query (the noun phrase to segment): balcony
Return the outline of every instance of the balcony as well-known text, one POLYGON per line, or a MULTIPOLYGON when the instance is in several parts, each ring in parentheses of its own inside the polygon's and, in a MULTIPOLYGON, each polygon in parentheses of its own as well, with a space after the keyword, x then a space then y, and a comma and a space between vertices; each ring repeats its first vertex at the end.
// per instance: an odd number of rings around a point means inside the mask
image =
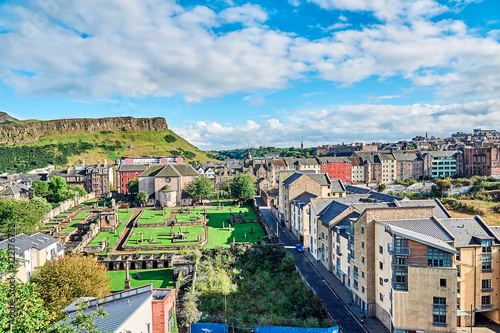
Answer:
POLYGON ((409 256, 410 254, 410 247, 404 246, 395 246, 392 244, 388 244, 388 251, 390 255, 394 255, 409 256))

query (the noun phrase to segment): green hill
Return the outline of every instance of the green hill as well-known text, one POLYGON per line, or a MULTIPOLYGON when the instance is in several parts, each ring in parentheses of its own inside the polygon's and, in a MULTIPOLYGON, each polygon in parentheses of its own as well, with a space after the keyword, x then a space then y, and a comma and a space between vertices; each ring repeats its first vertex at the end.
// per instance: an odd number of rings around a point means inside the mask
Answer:
POLYGON ((182 155, 185 162, 197 162, 204 163, 212 159, 203 152, 186 141, 168 128, 163 118, 144 119, 128 118, 72 119, 43 122, 35 121, 4 125, 0 125, 0 137, 5 143, 0 146, 0 172, 24 172, 49 165, 60 167, 75 165, 83 163, 92 164, 106 160, 111 163, 123 156, 137 157, 144 156, 159 156, 182 155), (25 141, 19 144, 14 141, 25 141))

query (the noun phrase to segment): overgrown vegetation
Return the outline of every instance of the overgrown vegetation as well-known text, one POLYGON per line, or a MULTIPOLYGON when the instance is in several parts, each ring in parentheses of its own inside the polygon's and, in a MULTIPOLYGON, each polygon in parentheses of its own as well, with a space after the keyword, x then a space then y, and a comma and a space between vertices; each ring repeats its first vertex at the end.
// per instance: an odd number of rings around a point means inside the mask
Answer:
POLYGON ((278 153, 282 157, 295 157, 299 158, 304 157, 309 158, 315 156, 315 150, 311 148, 305 148, 303 149, 291 147, 289 148, 265 147, 258 148, 240 149, 217 151, 210 151, 211 156, 219 160, 232 159, 237 159, 241 160, 247 158, 249 150, 253 158, 254 157, 263 157, 267 154, 274 153, 278 153))
POLYGON ((229 324, 238 328, 253 328, 253 325, 267 325, 305 327, 329 327, 335 324, 327 319, 327 315, 319 299, 306 285, 295 270, 294 258, 278 247, 264 246, 241 248, 234 255, 230 250, 219 247, 205 252, 198 265, 197 277, 194 290, 189 290, 184 299, 189 306, 180 314, 184 324, 200 317, 200 321, 209 322, 224 323, 226 317, 229 324))

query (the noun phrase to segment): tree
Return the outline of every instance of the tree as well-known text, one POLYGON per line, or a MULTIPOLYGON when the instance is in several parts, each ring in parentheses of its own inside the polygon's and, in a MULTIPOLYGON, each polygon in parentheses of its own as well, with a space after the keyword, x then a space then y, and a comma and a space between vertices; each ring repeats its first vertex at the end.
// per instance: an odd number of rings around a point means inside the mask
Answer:
POLYGON ((45 306, 52 311, 57 312, 80 297, 101 297, 110 293, 110 279, 104 265, 98 262, 92 257, 88 257, 81 255, 69 255, 64 257, 58 258, 45 263, 41 268, 40 266, 30 280, 37 285, 37 290, 40 294, 45 306))
POLYGON ((187 193, 193 198, 198 201, 209 199, 213 197, 215 189, 214 188, 214 184, 209 178, 203 177, 196 177, 192 182, 188 184, 187 189, 187 193))
POLYGON ((239 173, 233 178, 231 186, 231 196, 236 199, 240 201, 244 201, 249 200, 253 198, 255 194, 255 181, 251 176, 239 173))
POLYGON ((30 190, 30 197, 38 197, 47 198, 50 192, 49 189, 49 183, 44 181, 38 180, 37 180, 32 183, 32 186, 30 190))
POLYGON ((378 190, 379 192, 383 192, 387 187, 385 183, 380 183, 378 186, 378 190))
POLYGON ((68 190, 71 191, 76 192, 80 198, 86 196, 88 194, 84 188, 83 186, 76 184, 78 185, 72 185, 68 187, 68 190))
POLYGON ((36 233, 42 225, 41 221, 46 213, 50 210, 49 206, 44 204, 42 200, 37 199, 32 201, 29 201, 12 199, 8 200, 0 200, 0 240, 5 239, 8 232, 14 225, 17 233, 24 233, 28 235, 36 233))
POLYGON ((139 203, 144 204, 148 202, 149 197, 147 193, 143 191, 139 191, 136 196, 135 200, 139 203))
POLYGON ((61 177, 57 176, 55 176, 50 179, 49 185, 49 189, 50 193, 49 192, 50 201, 54 202, 58 202, 63 201, 65 196, 65 192, 67 191, 67 184, 65 180, 61 177))
POLYGON ((39 211, 44 213, 45 214, 49 212, 52 208, 52 206, 50 203, 49 204, 45 198, 36 196, 30 200, 30 204, 36 209, 39 211))
MULTIPOLYGON (((84 313, 85 308, 82 306, 77 307, 77 312, 73 318, 66 317, 61 323, 53 325, 57 318, 50 313, 44 305, 44 301, 40 296, 36 289, 37 285, 31 282, 25 284, 18 281, 12 281, 11 285, 8 282, 0 283, 0 332, 25 333, 37 333, 41 332, 56 333, 99 333, 102 331, 97 330, 94 323, 94 318, 108 315, 101 309, 89 314, 84 313), (15 307, 10 307, 12 301, 15 301, 15 307)), ((0 251, 0 271, 4 272, 10 271, 9 252, 6 248, 0 251)), ((18 267, 15 261, 15 267, 18 267)))
POLYGON ((137 194, 139 191, 139 179, 137 178, 133 178, 135 179, 131 179, 128 181, 127 188, 128 192, 132 194, 137 194))

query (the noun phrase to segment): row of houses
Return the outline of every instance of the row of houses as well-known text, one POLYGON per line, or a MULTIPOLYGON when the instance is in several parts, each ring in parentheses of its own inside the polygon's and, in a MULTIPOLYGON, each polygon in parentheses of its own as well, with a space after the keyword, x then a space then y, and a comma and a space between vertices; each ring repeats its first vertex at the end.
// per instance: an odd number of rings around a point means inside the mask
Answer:
POLYGON ((468 326, 479 317, 484 317, 500 324, 500 300, 498 296, 500 271, 500 228, 488 226, 480 217, 466 218, 453 218, 439 200, 410 200, 351 185, 344 186, 339 180, 313 174, 294 172, 280 173, 278 206, 275 212, 279 221, 298 237, 308 251, 348 288, 352 301, 369 317, 376 317, 392 332, 455 332, 457 327, 468 326))

